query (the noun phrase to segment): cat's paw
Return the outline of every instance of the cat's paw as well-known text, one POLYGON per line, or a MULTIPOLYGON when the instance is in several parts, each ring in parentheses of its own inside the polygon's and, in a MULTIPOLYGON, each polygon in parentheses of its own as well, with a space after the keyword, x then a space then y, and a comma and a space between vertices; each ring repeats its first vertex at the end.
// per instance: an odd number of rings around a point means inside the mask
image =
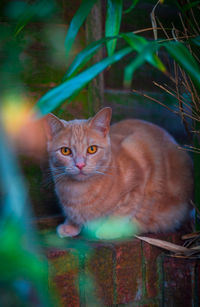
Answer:
POLYGON ((62 224, 61 223, 58 227, 57 225, 57 229, 56 229, 59 236, 60 237, 62 238, 67 237, 72 237, 76 236, 80 233, 81 229, 80 227, 73 225, 69 224, 65 224, 66 223, 62 224))

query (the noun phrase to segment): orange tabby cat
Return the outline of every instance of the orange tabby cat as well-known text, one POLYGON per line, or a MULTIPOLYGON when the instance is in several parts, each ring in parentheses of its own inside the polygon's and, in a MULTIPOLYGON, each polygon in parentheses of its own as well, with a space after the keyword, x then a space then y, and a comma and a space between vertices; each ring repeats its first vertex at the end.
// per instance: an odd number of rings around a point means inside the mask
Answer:
POLYGON ((141 120, 125 120, 110 126, 111 108, 104 108, 93 117, 87 120, 79 120, 67 121, 61 120, 51 114, 47 115, 48 130, 47 141, 50 164, 55 184, 55 189, 67 219, 64 224, 59 225, 57 229, 58 233, 61 237, 78 235, 83 225, 90 221, 103 217, 127 217, 139 226, 139 232, 149 232, 168 231, 177 228, 188 216, 190 208, 189 203, 193 193, 192 163, 187 153, 178 149, 175 140, 167 132, 155 125, 141 120))

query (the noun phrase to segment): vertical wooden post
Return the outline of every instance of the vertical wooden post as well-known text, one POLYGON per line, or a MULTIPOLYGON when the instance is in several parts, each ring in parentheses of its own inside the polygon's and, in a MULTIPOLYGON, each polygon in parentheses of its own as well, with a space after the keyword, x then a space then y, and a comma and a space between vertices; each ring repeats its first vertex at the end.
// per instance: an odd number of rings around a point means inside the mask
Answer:
MULTIPOLYGON (((90 14, 87 19, 86 26, 86 38, 87 44, 100 39, 102 38, 102 11, 101 0, 97 1, 97 2, 92 9, 90 14)), ((104 80, 103 73, 99 74, 96 78, 92 80, 88 86, 88 99, 89 111, 90 115, 92 115, 98 111, 103 105, 104 95, 104 80)), ((98 53, 94 55, 93 59, 91 60, 91 64, 98 62, 102 59, 102 48, 98 53)))

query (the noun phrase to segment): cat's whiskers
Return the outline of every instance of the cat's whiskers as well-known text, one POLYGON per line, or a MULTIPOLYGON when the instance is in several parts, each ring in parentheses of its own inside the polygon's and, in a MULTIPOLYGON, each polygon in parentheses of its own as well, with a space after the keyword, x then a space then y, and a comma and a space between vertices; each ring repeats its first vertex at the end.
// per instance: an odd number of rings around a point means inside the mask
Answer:
POLYGON ((96 170, 95 173, 98 174, 109 176, 112 174, 101 172, 96 170))
POLYGON ((66 175, 66 173, 59 173, 61 174, 54 175, 53 179, 55 184, 57 184, 60 180, 64 180, 63 179, 66 175))

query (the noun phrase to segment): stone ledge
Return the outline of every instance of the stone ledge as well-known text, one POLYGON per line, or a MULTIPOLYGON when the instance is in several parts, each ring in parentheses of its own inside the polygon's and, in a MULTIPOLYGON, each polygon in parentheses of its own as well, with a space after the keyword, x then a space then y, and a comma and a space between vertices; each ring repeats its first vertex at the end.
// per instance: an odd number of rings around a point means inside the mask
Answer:
MULTIPOLYGON (((122 242, 108 242, 87 240, 82 237, 71 239, 73 242, 80 241, 88 246, 90 250, 85 250, 81 253, 79 249, 75 248, 65 249, 58 249, 52 248, 45 251, 49 262, 49 280, 50 286, 56 289, 57 295, 62 306, 85 306, 89 307, 100 306, 138 306, 142 307, 149 306, 199 306, 200 284, 200 261, 189 259, 174 258, 164 253, 162 249, 152 246, 135 238, 122 242)), ((180 232, 155 235, 148 234, 148 236, 161 239, 180 244, 182 235, 187 231, 181 230, 180 232)), ((61 216, 54 219, 44 219, 38 223, 39 227, 45 229, 44 225, 48 220, 47 227, 54 228, 62 220, 61 216)))

